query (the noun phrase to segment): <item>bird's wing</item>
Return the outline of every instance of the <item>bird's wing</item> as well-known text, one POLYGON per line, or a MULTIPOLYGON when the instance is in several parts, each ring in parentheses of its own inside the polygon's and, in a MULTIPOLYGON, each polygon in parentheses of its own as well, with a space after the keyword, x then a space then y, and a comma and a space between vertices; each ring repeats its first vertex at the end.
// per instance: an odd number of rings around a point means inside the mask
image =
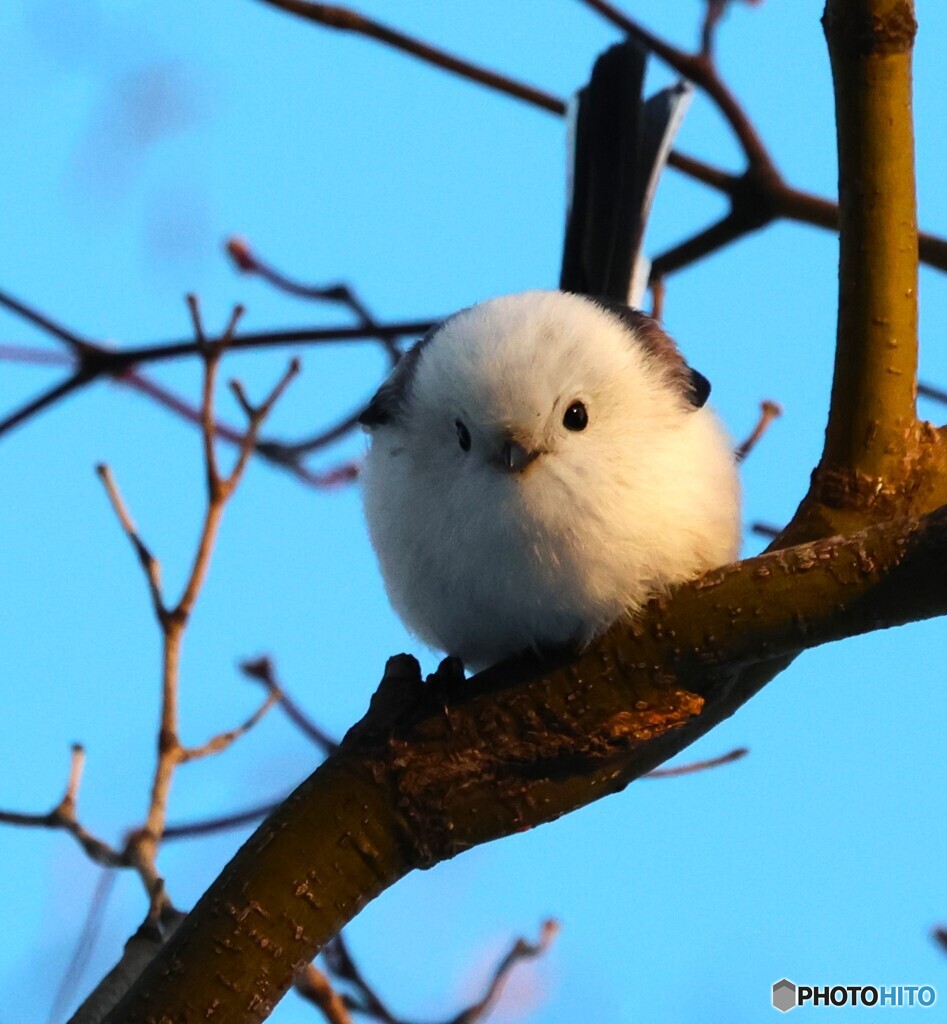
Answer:
POLYGON ((690 97, 691 88, 683 83, 642 102, 642 90, 648 50, 631 38, 609 49, 597 59, 589 82, 570 103, 570 149, 567 220, 560 282, 561 290, 602 297, 618 302, 637 304, 643 294, 649 269, 641 251, 644 231, 658 181, 690 97))

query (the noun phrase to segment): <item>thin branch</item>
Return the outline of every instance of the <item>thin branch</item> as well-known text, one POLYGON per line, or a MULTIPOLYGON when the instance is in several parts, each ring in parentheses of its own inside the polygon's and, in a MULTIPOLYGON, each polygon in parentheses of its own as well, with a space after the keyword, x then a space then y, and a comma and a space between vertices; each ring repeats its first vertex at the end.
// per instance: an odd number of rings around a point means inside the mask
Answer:
POLYGON ((719 756, 682 765, 655 769, 645 774, 641 778, 659 779, 676 777, 701 772, 732 763, 745 757, 749 752, 748 748, 741 747, 719 756))
POLYGON ((714 60, 715 40, 716 28, 728 4, 728 0, 706 0, 706 10, 704 19, 701 29, 701 45, 700 52, 701 56, 708 60, 714 60))
POLYGON ((90 858, 97 863, 111 867, 127 866, 128 862, 124 854, 89 832, 76 818, 76 801, 84 759, 84 749, 76 743, 72 748, 69 777, 64 794, 59 803, 50 811, 44 814, 36 814, 6 811, 0 811, 0 823, 29 827, 36 827, 62 830, 73 836, 90 858))
POLYGON ((751 218, 731 212, 714 224, 655 258, 652 264, 651 279, 661 279, 708 256, 733 242, 744 235, 759 229, 764 222, 756 217, 751 218))
MULTIPOLYGON (((208 342, 203 326, 198 297, 188 293, 186 300, 199 353, 204 363, 203 385, 200 409, 201 417, 201 434, 203 445, 205 473, 208 491, 208 507, 214 506, 216 498, 215 489, 220 480, 216 457, 214 430, 214 402, 216 375, 223 349, 232 338, 237 323, 243 312, 243 306, 234 306, 226 329, 219 342, 212 345, 208 342)), ((240 450, 246 447, 245 441, 240 450)), ((192 572, 191 582, 195 578, 192 572)))
POLYGON ((782 415, 782 409, 779 404, 768 399, 761 402, 759 419, 749 436, 740 444, 736 451, 737 462, 742 462, 751 453, 774 419, 782 415))
POLYGON ((309 963, 297 975, 293 985, 299 996, 320 1010, 328 1024, 353 1024, 353 1020, 342 997, 334 990, 327 976, 314 965, 309 963))
POLYGON ((917 390, 918 396, 937 401, 943 404, 947 404, 947 390, 929 385, 919 381, 917 390))
MULTIPOLYGON (((357 326, 347 326, 249 332, 234 338, 229 347, 229 351, 236 351, 344 343, 356 341, 376 341, 379 333, 391 338, 420 337, 444 317, 380 323, 370 330, 357 326)), ((108 353, 109 372, 119 372, 127 366, 158 362, 190 356, 198 353, 199 347, 195 341, 180 340, 126 348, 108 353)))
POLYGON ((181 744, 178 722, 179 665, 184 631, 207 573, 223 509, 239 483, 257 439, 258 430, 300 366, 295 359, 261 405, 252 406, 238 386, 237 390, 249 422, 234 467, 227 477, 220 475, 215 448, 216 425, 213 410, 216 375, 220 359, 232 339, 243 308, 235 307, 221 337, 210 341, 204 329, 196 297, 187 297, 197 346, 204 365, 201 411, 201 425, 207 493, 203 524, 191 568, 177 603, 171 608, 163 599, 157 560, 142 542, 107 467, 101 465, 98 470, 123 530, 132 542, 148 580, 154 609, 163 639, 161 707, 157 762, 153 773, 149 805, 144 826, 129 835, 123 855, 136 867, 146 884, 150 902, 149 920, 154 923, 171 907, 156 865, 157 852, 165 830, 168 799, 175 769, 181 763, 223 750, 253 726, 277 699, 269 694, 262 706, 244 725, 214 737, 201 747, 187 748, 181 744))
POLYGON ((78 370, 65 380, 49 389, 5 417, 0 422, 0 436, 32 418, 45 409, 88 384, 94 378, 85 370, 78 370))
POLYGON ((262 657, 242 662, 239 667, 246 676, 260 683, 265 688, 269 695, 278 701, 289 719, 326 755, 331 754, 338 746, 338 742, 306 715, 299 706, 277 681, 274 667, 271 659, 267 655, 262 657))
MULTIPOLYGON (((279 441, 259 439, 255 448, 256 454, 289 473, 305 485, 318 489, 326 489, 354 479, 357 474, 347 462, 341 467, 321 473, 309 469, 300 463, 298 457, 292 456, 288 447, 279 441)), ((201 421, 201 410, 173 392, 136 370, 130 369, 114 379, 119 383, 147 396, 190 423, 200 426, 201 421)), ((214 427, 215 438, 237 446, 244 444, 245 433, 215 418, 214 427)), ((323 447, 356 428, 360 410, 347 419, 342 430, 334 427, 324 433, 322 443, 317 447, 323 447)))
POLYGON ((723 170, 687 154, 682 153, 677 150, 672 150, 668 157, 668 165, 688 177, 711 187, 727 195, 731 196, 740 189, 741 176, 723 170))
POLYGON ((547 951, 559 930, 559 923, 551 918, 543 922, 538 939, 532 943, 520 938, 498 964, 481 999, 450 1020, 449 1024, 474 1024, 484 1018, 494 1006, 512 970, 518 963, 541 956, 547 951))
MULTIPOLYGON (((226 243, 226 251, 241 272, 258 276, 284 293, 318 302, 340 303, 350 310, 358 322, 358 326, 378 339, 387 355, 391 368, 401 359, 401 352, 393 337, 385 333, 364 302, 351 286, 343 282, 326 285, 307 284, 290 277, 256 254, 245 239, 233 237, 226 243)), ((276 463, 297 467, 301 458, 324 447, 357 429, 362 406, 335 425, 297 442, 283 442, 268 440, 257 445, 259 452, 276 463)))
POLYGON ((383 1024, 399 1024, 398 1018, 393 1015, 366 979, 352 957, 342 933, 339 933, 326 944, 322 953, 330 972, 336 977, 349 983, 357 992, 357 997, 343 997, 347 1007, 369 1016, 383 1024))
POLYGON ((262 0, 268 5, 330 28, 354 32, 376 40, 428 63, 555 114, 563 115, 566 107, 561 100, 543 91, 448 53, 401 32, 374 21, 355 11, 335 5, 305 2, 301 0, 262 0))
POLYGON ((300 372, 301 362, 295 358, 290 361, 289 366, 264 402, 258 406, 253 406, 248 400, 241 383, 235 379, 229 382, 232 390, 248 417, 249 427, 247 434, 247 442, 241 449, 236 463, 230 475, 224 483, 231 491, 240 478, 255 447, 260 426, 293 378, 300 372))
MULTIPOLYGON (((0 436, 25 422, 73 392, 106 377, 117 379, 121 384, 135 365, 185 357, 200 353, 203 347, 199 338, 186 341, 152 344, 118 350, 102 347, 80 339, 85 347, 79 364, 71 375, 0 420, 0 436)), ((382 340, 384 345, 393 349, 395 338, 422 336, 437 321, 429 319, 388 323, 373 323, 371 327, 353 326, 253 332, 231 340, 229 348, 233 350, 248 350, 382 340)), ((0 303, 58 338, 79 336, 0 291, 0 303)), ((331 486, 352 477, 351 472, 321 474, 298 467, 293 471, 312 486, 331 486)), ((322 435, 322 444, 326 444, 350 430, 361 409, 322 435)), ((128 385, 158 398, 159 386, 139 376, 131 378, 128 385)), ((174 411, 182 412, 181 402, 166 392, 159 400, 174 411)), ((287 466, 290 460, 276 456, 281 442, 269 442, 269 457, 287 466)), ((318 446, 314 440, 307 442, 309 452, 318 446)))
POLYGON ((66 366, 74 364, 74 359, 65 353, 50 351, 46 349, 20 345, 0 344, 0 361, 21 363, 29 365, 45 365, 66 366))
POLYGON ((274 693, 268 693, 262 705, 245 722, 234 728, 216 735, 199 747, 183 747, 178 758, 182 764, 224 751, 256 725, 279 699, 278 695, 274 693))
POLYGON ((758 521, 754 521, 750 528, 752 533, 770 539, 774 539, 782 533, 782 528, 766 522, 758 521))
MULTIPOLYGON (((344 1010, 357 1012, 383 1024, 405 1024, 404 1019, 395 1016, 367 980, 355 961, 341 932, 326 944, 323 953, 330 974, 354 988, 356 994, 339 996, 334 993, 327 977, 319 972, 298 976, 294 985, 298 992, 323 1010, 328 1020, 334 1023, 335 1019, 329 1016, 323 1007, 334 996, 344 1010)), ((542 925, 536 942, 518 939, 500 961, 490 977, 481 997, 448 1020, 444 1024, 476 1024, 484 1019, 495 1005, 513 969, 521 962, 543 955, 559 931, 559 923, 549 918, 542 925)))
POLYGON ((215 834, 240 828, 260 821, 280 804, 286 795, 278 799, 241 811, 208 819, 167 825, 164 830, 163 837, 165 841, 215 834))
POLYGON ((73 331, 41 312, 4 291, 0 291, 0 305, 45 332, 61 341, 78 356, 86 355, 97 347, 73 331))
POLYGON ((130 540, 145 574, 156 617, 162 624, 167 614, 163 599, 160 564, 142 540, 122 498, 108 465, 100 462, 96 467, 96 471, 102 482, 110 502, 123 531, 130 540))
POLYGON ((258 276, 286 294, 322 303, 340 303, 352 312, 361 328, 373 332, 381 343, 393 366, 400 359, 401 353, 393 338, 381 331, 380 326, 364 302, 350 285, 344 282, 339 282, 329 285, 311 285, 290 277, 256 254, 244 238, 231 237, 224 248, 240 272, 258 276))

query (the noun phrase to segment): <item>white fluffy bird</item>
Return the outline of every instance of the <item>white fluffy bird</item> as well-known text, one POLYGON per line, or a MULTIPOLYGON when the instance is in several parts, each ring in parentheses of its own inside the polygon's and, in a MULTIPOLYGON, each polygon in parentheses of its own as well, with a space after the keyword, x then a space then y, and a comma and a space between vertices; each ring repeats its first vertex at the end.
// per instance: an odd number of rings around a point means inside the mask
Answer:
POLYGON ((477 669, 524 650, 585 643, 624 615, 633 615, 651 595, 736 557, 739 544, 739 489, 732 445, 706 401, 710 384, 689 367, 659 323, 628 306, 644 278, 640 246, 651 198, 688 94, 677 86, 643 103, 640 95, 646 53, 631 41, 604 53, 576 102, 569 214, 559 292, 537 291, 497 298, 461 311, 439 324, 404 356, 360 419, 372 436, 362 478, 366 519, 391 602, 408 627, 425 642, 477 669))
POLYGON ((707 381, 689 369, 671 339, 646 315, 563 292, 529 292, 488 301, 451 316, 406 355, 362 416, 373 435, 363 474, 365 512, 390 599, 407 626, 427 643, 478 668, 527 648, 584 642, 664 588, 736 557, 739 541, 739 495, 733 448, 713 412, 705 404, 707 381))

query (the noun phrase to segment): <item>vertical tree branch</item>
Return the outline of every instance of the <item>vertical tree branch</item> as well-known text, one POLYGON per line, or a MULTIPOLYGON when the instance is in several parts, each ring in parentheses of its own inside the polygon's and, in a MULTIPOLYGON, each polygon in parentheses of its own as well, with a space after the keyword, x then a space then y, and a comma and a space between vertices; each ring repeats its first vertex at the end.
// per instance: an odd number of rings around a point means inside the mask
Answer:
POLYGON ((840 186, 840 277, 838 330, 832 405, 822 466, 850 468, 874 478, 899 477, 905 453, 914 440, 917 351, 917 272, 918 256, 912 104, 912 51, 916 28, 913 0, 827 0, 823 21, 831 62, 835 94, 840 186))
POLYGON ((823 20, 833 72, 839 157, 840 229, 839 313, 835 365, 825 447, 809 491, 790 523, 773 544, 782 547, 818 537, 857 531, 870 522, 947 502, 947 446, 944 432, 916 419, 918 235, 917 231, 911 95, 911 56, 916 27, 913 0, 827 0, 823 20))

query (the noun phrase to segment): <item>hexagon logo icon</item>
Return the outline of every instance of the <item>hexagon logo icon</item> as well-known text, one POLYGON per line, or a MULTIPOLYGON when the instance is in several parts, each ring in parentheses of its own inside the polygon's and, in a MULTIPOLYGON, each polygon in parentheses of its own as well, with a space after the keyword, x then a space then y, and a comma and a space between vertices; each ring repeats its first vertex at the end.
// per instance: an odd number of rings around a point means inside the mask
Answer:
POLYGON ((772 1004, 774 1008, 782 1012, 786 1012, 793 1008, 797 1005, 796 985, 787 979, 783 978, 772 985, 772 1004))

